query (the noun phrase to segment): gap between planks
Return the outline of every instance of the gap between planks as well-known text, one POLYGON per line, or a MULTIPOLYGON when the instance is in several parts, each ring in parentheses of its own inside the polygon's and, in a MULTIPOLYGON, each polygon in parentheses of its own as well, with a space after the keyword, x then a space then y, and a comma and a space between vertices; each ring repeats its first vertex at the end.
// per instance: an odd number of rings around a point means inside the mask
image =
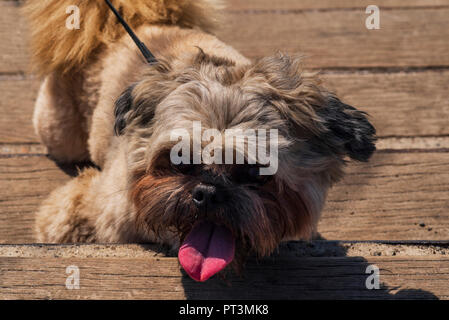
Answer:
MULTIPOLYGON (((368 256, 431 256, 435 257, 444 256, 449 257, 449 241, 421 241, 417 240, 401 241, 339 241, 316 240, 312 241, 292 241, 282 243, 273 255, 301 257, 345 257, 368 256)), ((169 251, 157 244, 49 244, 35 243, 33 244, 0 244, 0 257, 45 258, 68 258, 72 257, 83 258, 146 258, 174 257, 176 253, 169 251)))
MULTIPOLYGON (((438 65, 430 66, 426 65, 420 66, 406 66, 388 67, 380 66, 354 67, 350 66, 346 67, 329 66, 323 67, 312 66, 308 67, 306 63, 306 70, 319 72, 319 74, 326 75, 370 75, 368 74, 386 75, 423 73, 431 71, 436 72, 440 72, 449 71, 449 66, 445 65, 438 65)), ((30 72, 30 71, 19 70, 17 71, 0 71, 0 81, 39 80, 39 76, 30 72)), ((307 56, 304 56, 305 63, 307 62, 307 56)))

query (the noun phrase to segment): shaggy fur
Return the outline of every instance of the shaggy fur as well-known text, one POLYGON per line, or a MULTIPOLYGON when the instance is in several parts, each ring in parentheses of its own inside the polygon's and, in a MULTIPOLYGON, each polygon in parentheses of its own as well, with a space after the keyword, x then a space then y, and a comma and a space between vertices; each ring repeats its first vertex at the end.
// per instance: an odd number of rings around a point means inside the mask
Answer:
POLYGON ((43 204, 37 215, 37 235, 40 242, 136 242, 156 241, 177 247, 197 220, 206 219, 227 227, 237 240, 237 266, 249 251, 263 256, 272 252, 283 239, 309 239, 314 233, 329 188, 342 177, 346 157, 365 162, 374 151, 375 131, 363 112, 345 104, 323 87, 316 74, 302 71, 300 57, 278 54, 253 63, 208 33, 187 27, 195 26, 206 30, 211 24, 208 11, 213 1, 127 1, 115 1, 125 16, 137 29, 137 33, 159 60, 159 64, 148 66, 128 36, 119 36, 123 33, 103 5, 83 2, 85 30, 76 35, 76 30, 66 38, 56 37, 50 47, 46 29, 56 27, 64 18, 55 7, 63 6, 64 1, 37 1, 27 7, 35 24, 43 19, 47 23, 35 29, 36 56, 42 71, 46 74, 36 106, 34 121, 37 132, 53 157, 61 161, 93 160, 102 170, 88 169, 66 185, 54 191, 43 204), (171 130, 177 128, 191 129, 191 121, 200 121, 203 129, 277 129, 279 133, 279 169, 273 177, 251 176, 251 165, 173 165, 168 157, 175 142, 169 140, 171 130), (192 202, 192 190, 200 184, 216 186, 221 197, 214 208, 200 210, 192 202))
MULTIPOLYGON (((125 32, 124 28, 118 25, 116 17, 107 7, 106 2, 99 0, 92 1, 54 0, 30 1, 24 7, 24 13, 29 17, 32 33, 32 46, 34 54, 36 70, 43 74, 49 73, 56 70, 60 72, 70 72, 83 66, 95 51, 103 51, 108 44, 121 38, 125 32), (68 6, 76 5, 80 12, 80 29, 75 31, 66 28, 66 20, 69 16, 65 13, 68 6)), ((220 6, 220 0, 201 0, 197 1, 187 0, 111 0, 112 4, 125 16, 128 24, 134 29, 142 25, 156 24, 163 25, 176 25, 187 28, 197 27, 205 31, 212 31, 216 25, 218 18, 216 9, 220 6)))

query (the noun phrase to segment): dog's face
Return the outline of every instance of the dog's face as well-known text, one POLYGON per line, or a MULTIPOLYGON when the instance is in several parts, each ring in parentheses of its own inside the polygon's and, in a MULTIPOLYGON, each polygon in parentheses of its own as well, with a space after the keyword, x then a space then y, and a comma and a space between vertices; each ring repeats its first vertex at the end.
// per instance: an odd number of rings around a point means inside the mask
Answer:
MULTIPOLYGON (((341 178, 346 156, 365 162, 374 151, 375 131, 362 112, 342 103, 334 96, 321 87, 315 75, 301 72, 299 59, 280 55, 263 59, 252 65, 236 67, 231 61, 207 55, 200 51, 188 66, 174 67, 162 62, 152 67, 143 79, 126 90, 116 103, 116 133, 126 139, 130 147, 129 160, 130 195, 137 212, 136 228, 162 236, 168 232, 176 234, 181 244, 179 259, 184 268, 194 279, 204 281, 233 260, 233 266, 239 267, 248 253, 252 252, 262 256, 271 253, 283 239, 310 238, 315 229, 329 187, 341 178), (171 139, 172 130, 180 128, 192 131, 192 121, 200 122, 203 129, 217 129, 219 133, 229 129, 277 129, 277 172, 272 175, 260 175, 260 169, 265 166, 256 161, 250 163, 246 153, 244 164, 174 164, 171 157, 173 148, 178 142, 171 139)), ((218 150, 226 145, 224 140, 214 142, 218 150)), ((242 151, 236 149, 233 158, 242 151)), ((188 157, 192 161, 193 151, 188 157)))

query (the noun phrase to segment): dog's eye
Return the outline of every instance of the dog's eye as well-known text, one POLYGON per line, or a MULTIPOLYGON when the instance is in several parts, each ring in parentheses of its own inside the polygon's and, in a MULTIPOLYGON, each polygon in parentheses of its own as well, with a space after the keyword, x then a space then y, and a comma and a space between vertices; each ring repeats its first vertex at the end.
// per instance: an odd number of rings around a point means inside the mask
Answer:
POLYGON ((247 171, 248 176, 253 180, 257 180, 260 176, 260 171, 259 167, 249 167, 247 171))
POLYGON ((171 163, 171 166, 174 172, 179 173, 186 175, 191 175, 195 173, 195 169, 196 169, 195 165, 191 164, 178 164, 178 165, 171 163))
POLYGON ((260 167, 256 166, 237 166, 237 168, 233 174, 234 180, 238 182, 243 184, 247 183, 252 184, 257 184, 261 185, 264 184, 270 180, 271 176, 261 175, 260 172, 260 167))

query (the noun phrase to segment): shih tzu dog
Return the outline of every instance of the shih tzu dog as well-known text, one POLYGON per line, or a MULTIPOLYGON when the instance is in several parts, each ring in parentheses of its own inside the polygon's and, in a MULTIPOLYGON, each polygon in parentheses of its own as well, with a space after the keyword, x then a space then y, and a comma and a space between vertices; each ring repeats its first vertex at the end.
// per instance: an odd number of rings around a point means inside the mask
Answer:
POLYGON ((32 35, 32 46, 37 69, 44 78, 36 103, 33 122, 37 133, 53 158, 60 162, 93 161, 98 167, 85 169, 75 178, 55 191, 44 201, 36 217, 37 238, 41 242, 65 243, 88 242, 130 243, 159 242, 177 249, 180 264, 193 279, 203 282, 229 265, 239 269, 248 253, 267 256, 284 240, 309 239, 313 236, 329 188, 342 177, 347 157, 366 162, 375 150, 375 130, 364 113, 342 102, 322 86, 316 74, 302 71, 300 57, 277 54, 252 62, 210 34, 216 24, 217 0, 113 0, 112 4, 151 51, 143 58, 140 50, 118 22, 116 15, 105 1, 48 0, 28 2, 24 9, 29 18, 32 35), (266 149, 276 148, 276 171, 272 174, 260 174, 268 165, 249 155, 254 140, 238 135, 249 130, 276 132, 275 145, 270 142, 266 149), (213 144, 211 156, 217 161, 192 161, 199 156, 193 141, 187 142, 189 153, 182 162, 173 161, 174 148, 181 142, 172 135, 177 129, 195 135, 192 124, 200 123, 200 160, 204 160, 205 146, 213 144), (79 28, 68 28, 66 19, 73 18, 65 11, 74 6, 79 12, 79 28), (226 130, 236 130, 232 140, 244 140, 244 144, 228 144, 226 130), (222 161, 225 155, 230 159, 243 158, 239 163, 222 161), (206 130, 212 130, 217 135, 207 138, 206 130))

